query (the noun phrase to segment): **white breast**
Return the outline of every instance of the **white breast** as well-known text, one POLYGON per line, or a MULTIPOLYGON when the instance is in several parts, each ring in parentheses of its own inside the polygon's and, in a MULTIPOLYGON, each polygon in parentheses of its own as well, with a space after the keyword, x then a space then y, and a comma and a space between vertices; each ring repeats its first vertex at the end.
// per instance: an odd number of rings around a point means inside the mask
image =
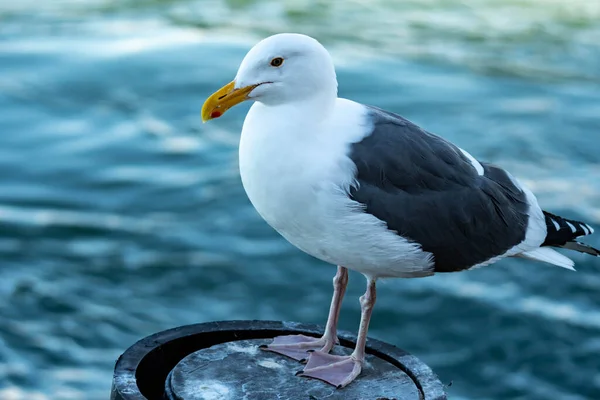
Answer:
POLYGON ((362 139, 368 130, 365 126, 365 108, 359 104, 338 98, 335 112, 328 120, 318 123, 290 118, 281 118, 283 111, 257 104, 253 105, 245 121, 240 143, 240 171, 243 184, 249 198, 260 215, 276 230, 296 247, 326 262, 344 266, 375 277, 396 276, 419 276, 431 273, 431 257, 417 246, 388 230, 383 222, 362 211, 361 205, 348 197, 347 193, 355 178, 355 166, 348 156, 349 145, 362 139))

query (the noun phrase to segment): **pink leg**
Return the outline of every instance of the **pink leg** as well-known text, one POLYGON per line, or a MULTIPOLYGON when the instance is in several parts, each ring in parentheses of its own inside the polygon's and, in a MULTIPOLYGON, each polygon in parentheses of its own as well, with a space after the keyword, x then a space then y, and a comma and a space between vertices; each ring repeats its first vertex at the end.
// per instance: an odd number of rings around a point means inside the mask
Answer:
POLYGON ((295 335, 281 336, 274 338, 272 343, 261 348, 268 351, 279 353, 300 361, 308 358, 308 352, 318 350, 325 353, 330 352, 337 340, 337 326, 342 302, 348 281, 348 271, 345 267, 338 266, 337 272, 333 280, 334 291, 324 334, 321 338, 316 338, 303 335, 295 335))
POLYGON ((341 388, 349 384, 360 374, 364 360, 366 343, 369 324, 372 312, 376 299, 376 280, 368 278, 367 290, 364 295, 360 297, 361 311, 361 318, 358 336, 356 346, 353 352, 350 356, 343 356, 331 355, 325 352, 318 351, 311 353, 305 368, 299 375, 319 379, 335 386, 341 388))

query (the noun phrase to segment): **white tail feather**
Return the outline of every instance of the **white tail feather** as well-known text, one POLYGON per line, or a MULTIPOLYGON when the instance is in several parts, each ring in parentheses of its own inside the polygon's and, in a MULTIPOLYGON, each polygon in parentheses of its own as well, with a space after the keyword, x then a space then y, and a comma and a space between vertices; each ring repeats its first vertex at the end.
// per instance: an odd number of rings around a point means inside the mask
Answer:
POLYGON ((545 248, 539 248, 529 251, 518 254, 518 256, 533 260, 545 262, 551 264, 564 268, 575 271, 574 262, 569 258, 563 255, 552 249, 543 247, 545 248))

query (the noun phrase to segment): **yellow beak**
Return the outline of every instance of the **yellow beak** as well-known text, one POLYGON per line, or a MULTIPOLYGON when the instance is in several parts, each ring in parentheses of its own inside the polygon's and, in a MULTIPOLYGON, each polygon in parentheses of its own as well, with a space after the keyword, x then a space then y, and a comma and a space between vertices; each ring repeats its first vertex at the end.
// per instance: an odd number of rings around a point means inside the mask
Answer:
POLYGON ((234 89, 235 81, 232 81, 214 93, 209 97, 207 99, 203 105, 201 112, 202 121, 205 122, 209 120, 218 118, 224 114, 230 108, 248 99, 248 95, 257 85, 252 85, 237 89, 234 89))

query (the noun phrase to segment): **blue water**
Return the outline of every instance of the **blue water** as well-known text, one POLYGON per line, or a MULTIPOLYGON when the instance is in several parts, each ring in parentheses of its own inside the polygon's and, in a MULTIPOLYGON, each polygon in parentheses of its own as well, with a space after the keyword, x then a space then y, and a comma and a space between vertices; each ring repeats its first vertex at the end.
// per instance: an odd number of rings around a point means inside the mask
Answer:
MULTIPOLYGON (((77 1, 0 3, 0 399, 107 399, 115 360, 133 342, 153 332, 185 324, 224 319, 271 319, 323 324, 326 317, 334 268, 313 259, 290 246, 259 218, 244 194, 237 167, 237 142, 247 104, 230 111, 224 118, 202 125, 198 114, 205 97, 232 78, 245 52, 260 38, 279 31, 299 31, 316 36, 329 47, 337 64, 341 96, 393 110, 469 150, 475 156, 504 166, 532 188, 545 209, 600 226, 600 4, 589 1, 496 0, 472 2, 469 6, 457 1, 357 2, 213 0, 77 1)), ((381 283, 370 335, 402 347, 428 363, 449 386, 449 396, 458 399, 600 399, 600 260, 573 253, 578 273, 521 260, 506 260, 494 266, 468 272, 414 280, 397 280, 381 283)), ((358 297, 364 290, 364 278, 352 272, 340 328, 355 332, 359 317, 358 297)), ((599 234, 587 242, 600 247, 599 234)))

